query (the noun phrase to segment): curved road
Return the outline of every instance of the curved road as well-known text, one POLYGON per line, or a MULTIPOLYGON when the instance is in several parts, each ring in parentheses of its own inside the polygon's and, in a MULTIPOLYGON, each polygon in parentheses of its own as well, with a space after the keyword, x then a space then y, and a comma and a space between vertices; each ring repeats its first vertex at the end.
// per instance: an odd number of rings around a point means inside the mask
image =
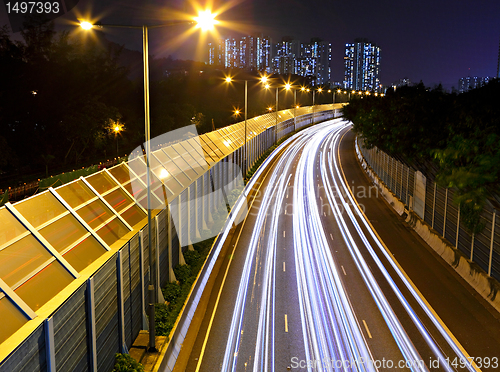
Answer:
MULTIPOLYGON (((488 328, 498 329, 498 319, 472 296, 471 292, 446 268, 432 269, 435 280, 454 279, 451 290, 457 292, 459 303, 455 309, 456 315, 464 317, 476 312, 480 315, 467 337, 456 337, 457 328, 448 329, 448 312, 435 310, 426 300, 428 293, 424 275, 413 274, 415 265, 425 272, 427 265, 442 265, 398 220, 399 230, 390 225, 397 218, 379 198, 377 189, 360 176, 359 166, 353 163, 352 135, 348 124, 339 119, 311 127, 302 131, 280 146, 279 153, 262 172, 248 199, 250 213, 226 242, 222 265, 209 298, 207 311, 201 315, 199 333, 191 330, 181 352, 175 369, 193 371, 328 371, 332 370, 369 371, 396 369, 419 371, 436 370, 486 370, 499 364, 499 336, 488 328), (411 275, 407 274, 394 256, 403 252, 402 260, 407 264, 406 251, 409 247, 408 256, 412 258, 418 250, 419 260, 410 262, 411 275), (479 341, 469 348, 469 341, 475 334, 487 336, 489 350, 479 341), (423 295, 419 292, 422 280, 426 291, 423 295), (470 363, 471 357, 477 358, 478 363, 470 363), (376 230, 387 236, 381 239, 376 230)), ((431 292, 447 290, 437 285, 431 292)), ((447 307, 440 302, 435 302, 439 309, 447 307)))

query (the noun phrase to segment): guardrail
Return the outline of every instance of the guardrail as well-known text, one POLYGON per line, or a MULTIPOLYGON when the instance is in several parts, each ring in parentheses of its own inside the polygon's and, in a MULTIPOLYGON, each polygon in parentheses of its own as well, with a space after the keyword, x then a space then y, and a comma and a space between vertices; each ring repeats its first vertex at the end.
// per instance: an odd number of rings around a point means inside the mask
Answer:
POLYGON ((375 147, 371 149, 363 148, 363 139, 357 138, 358 147, 368 164, 389 189, 410 209, 414 212, 452 246, 459 250, 463 255, 476 264, 489 276, 500 282, 500 219, 496 211, 490 204, 486 205, 480 216, 480 222, 485 228, 478 234, 472 234, 467 231, 460 220, 460 207, 453 202, 454 190, 440 186, 432 180, 428 179, 420 172, 401 163, 375 147))

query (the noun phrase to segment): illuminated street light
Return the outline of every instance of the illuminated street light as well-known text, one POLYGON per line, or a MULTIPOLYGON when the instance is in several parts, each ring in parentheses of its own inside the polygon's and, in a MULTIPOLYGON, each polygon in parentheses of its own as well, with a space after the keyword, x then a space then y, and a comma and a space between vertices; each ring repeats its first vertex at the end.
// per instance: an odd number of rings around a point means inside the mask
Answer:
POLYGON ((149 60, 148 29, 171 26, 182 24, 191 24, 196 23, 198 28, 204 31, 213 29, 214 25, 219 22, 215 20, 215 16, 210 11, 206 10, 198 13, 200 14, 191 20, 187 20, 171 21, 164 24, 148 26, 147 25, 139 26, 132 26, 108 24, 93 24, 87 21, 80 22, 80 27, 85 30, 91 30, 95 25, 101 28, 106 27, 142 29, 143 37, 143 69, 144 91, 145 121, 145 137, 147 176, 147 215, 148 233, 149 255, 149 281, 148 285, 149 301, 148 315, 149 317, 149 344, 148 351, 152 352, 157 351, 155 345, 155 312, 154 303, 158 301, 158 284, 156 281, 155 268, 153 264, 153 257, 151 219, 151 194, 150 153, 150 116, 149 93, 149 60))
POLYGON ((203 31, 209 31, 214 29, 215 25, 219 23, 220 22, 214 19, 216 15, 210 12, 210 10, 207 10, 203 11, 199 11, 198 16, 193 19, 198 23, 196 27, 201 29, 203 31))
POLYGON ((93 28, 93 24, 87 21, 83 21, 80 23, 80 27, 84 29, 85 30, 89 30, 93 28))

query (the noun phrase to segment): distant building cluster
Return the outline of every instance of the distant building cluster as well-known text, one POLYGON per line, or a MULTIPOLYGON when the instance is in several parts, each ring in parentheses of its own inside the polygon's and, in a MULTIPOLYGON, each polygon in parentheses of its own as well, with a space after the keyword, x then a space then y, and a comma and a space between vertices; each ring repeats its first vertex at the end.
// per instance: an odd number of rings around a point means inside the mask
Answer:
POLYGON ((469 76, 467 77, 463 77, 459 79, 458 85, 458 89, 459 93, 463 93, 473 89, 475 89, 485 85, 491 80, 494 78, 490 77, 478 77, 474 76, 474 77, 469 76))
POLYGON ((380 80, 381 48, 375 44, 365 39, 355 39, 354 43, 349 43, 345 45, 344 64, 344 89, 377 91, 381 91, 382 87, 380 80))
MULTIPOLYGON (((262 71, 267 73, 286 74, 295 74, 309 78, 311 85, 318 85, 331 84, 331 44, 323 41, 318 38, 313 38, 308 44, 289 37, 283 37, 281 42, 275 44, 268 36, 244 36, 239 38, 229 37, 208 44, 208 65, 220 66, 226 69, 242 69, 250 71, 262 71)), ((380 79, 381 53, 381 48, 372 42, 365 39, 355 39, 354 43, 345 44, 344 63, 344 81, 333 83, 346 89, 382 92, 382 87, 380 79)))
POLYGON ((245 36, 238 38, 229 37, 208 44, 208 65, 221 66, 227 69, 234 69, 238 68, 248 70, 263 71, 267 73, 288 74, 295 74, 310 78, 311 84, 316 85, 330 84, 331 79, 331 70, 330 66, 331 56, 331 45, 317 38, 313 39, 308 44, 289 37, 283 37, 281 42, 274 44, 270 38, 265 36, 245 36))

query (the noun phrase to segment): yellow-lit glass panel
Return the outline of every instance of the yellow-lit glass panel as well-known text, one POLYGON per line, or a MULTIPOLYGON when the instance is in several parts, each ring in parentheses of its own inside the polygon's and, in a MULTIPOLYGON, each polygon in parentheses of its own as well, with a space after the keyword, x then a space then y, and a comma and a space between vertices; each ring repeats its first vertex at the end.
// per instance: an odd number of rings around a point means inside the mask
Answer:
POLYGON ((1 225, 0 234, 0 246, 10 241, 25 232, 27 231, 22 224, 5 208, 1 208, 0 211, 0 227, 1 225))
POLYGON ((74 247, 69 251, 65 253, 63 257, 67 260, 70 265, 80 272, 102 255, 106 252, 105 248, 92 236, 90 236, 84 240, 74 247))
POLYGON ((143 158, 135 158, 131 160, 127 163, 129 167, 133 172, 139 176, 140 176, 146 173, 146 170, 145 157, 143 158))
POLYGON ((81 238, 88 232, 76 219, 73 215, 68 215, 60 219, 45 227, 39 231, 44 238, 59 252, 61 252, 69 246, 81 238))
POLYGON ((125 164, 121 164, 119 165, 114 167, 108 170, 110 174, 118 180, 122 185, 130 181, 131 178, 133 178, 125 164))
POLYGON ((100 230, 97 231, 97 234, 110 246, 115 242, 126 234, 130 231, 121 221, 115 218, 114 220, 110 221, 107 225, 103 226, 100 230))
POLYGON ((82 181, 77 181, 56 189, 57 193, 74 209, 86 202, 87 202, 96 196, 82 181))
POLYGON ((31 224, 36 228, 41 225, 67 211, 61 203, 49 192, 45 192, 29 199, 16 203, 15 207, 28 221, 31 224))
POLYGON ((104 204, 101 200, 96 200, 90 204, 78 210, 77 212, 88 225, 93 229, 95 229, 106 221, 114 215, 104 204))
POLYGON ((89 183, 98 193, 102 194, 111 189, 116 187, 117 185, 105 172, 101 172, 90 176, 85 179, 89 182, 89 183))
POLYGON ((105 200, 110 204, 113 209, 119 213, 125 208, 129 206, 130 204, 134 202, 122 189, 117 189, 104 197, 105 200))
POLYGON ((46 267, 21 286, 15 290, 16 294, 20 296, 35 312, 37 310, 56 295, 64 288, 72 282, 73 278, 69 273, 59 262, 55 261, 46 267))
POLYGON ((28 320, 13 302, 7 297, 0 298, 0 318, 2 323, 2 327, 0 329, 0 344, 2 343, 28 321, 28 320))
POLYGON ((178 157, 175 161, 178 166, 185 172, 188 177, 192 180, 197 178, 197 175, 191 167, 195 165, 193 160, 189 157, 190 161, 191 162, 183 157, 187 154, 185 150, 181 146, 177 144, 178 145, 174 145, 176 150, 181 154, 181 157, 178 157))
POLYGON ((13 287, 31 273, 35 271, 53 257, 32 235, 29 235, 0 251, 0 277, 11 287, 13 287))
POLYGON ((145 219, 147 216, 141 208, 140 208, 136 205, 135 205, 123 212, 122 216, 127 222, 130 226, 134 226, 138 223, 145 219))

